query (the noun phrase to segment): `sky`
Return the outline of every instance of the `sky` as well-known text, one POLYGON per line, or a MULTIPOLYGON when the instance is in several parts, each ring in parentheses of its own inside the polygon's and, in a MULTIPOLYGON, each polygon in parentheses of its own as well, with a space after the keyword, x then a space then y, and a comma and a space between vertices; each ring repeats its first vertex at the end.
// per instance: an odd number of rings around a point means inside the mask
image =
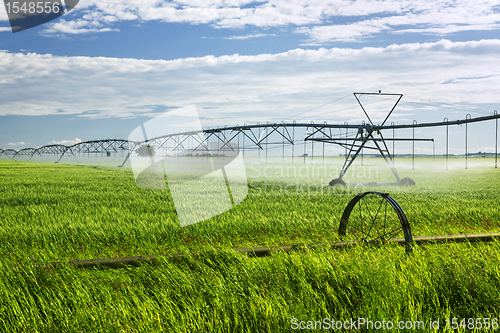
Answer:
MULTIPOLYGON (((70 144, 87 140, 110 138, 127 138, 130 132, 142 123, 169 110, 195 104, 206 126, 217 126, 287 121, 342 123, 359 123, 366 119, 355 102, 352 92, 376 92, 404 94, 403 98, 389 121, 401 124, 407 123, 463 119, 468 112, 473 117, 488 115, 499 109, 500 60, 500 4, 496 1, 428 1, 265 0, 259 1, 235 0, 81 0, 74 9, 56 20, 15 34, 11 30, 5 7, 0 6, 0 148, 21 149, 55 143, 70 144)), ((470 124, 470 151, 494 151, 495 123, 470 124)), ((367 109, 376 122, 385 118, 390 102, 375 103, 367 97, 367 109)), ((452 129, 451 153, 463 153, 463 128, 452 129)), ((418 130, 418 134, 439 138, 438 153, 444 153, 444 129, 418 130)), ((418 147, 418 152, 429 152, 430 147, 418 147)), ((410 137, 412 131, 400 132, 410 137)))

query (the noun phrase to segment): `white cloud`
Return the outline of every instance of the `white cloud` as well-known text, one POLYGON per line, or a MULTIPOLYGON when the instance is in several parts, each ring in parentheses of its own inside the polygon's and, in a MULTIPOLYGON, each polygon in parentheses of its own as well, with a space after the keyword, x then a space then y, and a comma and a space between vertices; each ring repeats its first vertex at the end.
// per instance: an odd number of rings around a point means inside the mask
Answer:
POLYGON ((312 43, 322 43, 336 41, 359 41, 384 31, 397 34, 408 33, 421 33, 441 35, 462 31, 485 30, 500 29, 500 11, 494 9, 497 3, 481 3, 462 1, 454 5, 444 2, 436 2, 431 6, 421 6, 429 3, 423 1, 406 7, 401 14, 362 20, 348 24, 337 24, 309 27, 298 27, 295 32, 307 35, 312 43), (413 28, 403 28, 411 25, 413 28))
POLYGON ((321 44, 327 42, 337 41, 344 42, 358 41, 364 37, 372 35, 389 29, 390 28, 386 25, 378 23, 379 20, 373 20, 369 21, 364 21, 353 24, 341 25, 318 26, 313 28, 303 27, 295 29, 296 33, 308 35, 310 41, 304 44, 314 45, 312 44, 321 44))
POLYGON ((78 138, 73 139, 75 140, 66 140, 56 141, 56 140, 46 143, 49 145, 54 144, 70 146, 78 143, 82 142, 82 140, 78 138))
POLYGON ((272 37, 276 37, 278 35, 274 34, 257 33, 255 34, 251 34, 240 36, 233 36, 223 37, 224 39, 233 40, 244 40, 254 38, 268 37, 268 36, 272 37))
POLYGON ((8 21, 8 17, 7 12, 5 8, 5 6, 0 6, 0 21, 8 21))
MULTIPOLYGON (((177 107, 194 104, 218 125, 229 125, 279 120, 356 91, 377 91, 392 92, 456 104, 497 103, 497 88, 500 84, 500 40, 487 40, 464 42, 441 41, 434 43, 418 43, 356 49, 338 48, 313 50, 297 49, 277 54, 209 56, 171 60, 146 60, 97 57, 66 57, 47 55, 0 52, 0 115, 28 115, 73 114, 85 117, 134 117, 140 115, 154 116, 158 111, 154 106, 177 107)), ((325 120, 330 121, 358 119, 345 111, 338 113, 324 113, 346 105, 335 103, 314 112, 303 115, 301 119, 325 120)), ((403 116, 411 113, 410 105, 406 105, 403 116)), ((446 115, 440 114, 435 117, 440 120, 446 115)), ((347 99, 347 107, 352 105, 351 99, 347 99)))
MULTIPOLYGON (((112 29, 107 27, 103 27, 103 23, 96 21, 91 22, 81 19, 73 21, 68 21, 61 19, 47 28, 43 32, 45 35, 54 33, 65 34, 84 34, 94 32, 100 32, 119 31, 119 29, 112 29)), ((105 22, 107 20, 102 20, 105 22)), ((111 21, 107 21, 108 23, 111 21)))
POLYGON ((447 0, 398 1, 360 0, 353 1, 343 0, 308 0, 226 1, 222 0, 202 1, 176 0, 172 1, 154 0, 129 0, 125 1, 111 0, 82 0, 71 14, 49 26, 44 33, 48 34, 59 33, 76 34, 107 31, 114 29, 113 24, 120 21, 156 21, 195 24, 209 24, 218 28, 240 28, 248 26, 264 28, 273 27, 296 26, 295 32, 306 35, 309 39, 306 43, 315 44, 336 41, 357 41, 384 31, 394 33, 430 33, 442 35, 459 31, 498 29, 500 24, 500 13, 497 0, 484 0, 480 1, 466 0, 451 1, 447 0))
POLYGON ((8 143, 4 146, 11 147, 15 147, 24 146, 27 144, 24 142, 19 142, 15 143, 8 143))
MULTIPOLYGON (((227 1, 223 0, 201 1, 176 0, 172 1, 156 0, 81 0, 69 15, 48 24, 42 33, 46 35, 77 34, 84 34, 113 31, 120 31, 114 25, 121 21, 155 21, 194 24, 209 24, 217 28, 233 29, 245 27, 261 28, 293 26, 295 33, 305 35, 308 39, 303 43, 314 45, 332 42, 344 42, 361 41, 383 32, 401 34, 422 33, 442 36, 456 32, 500 29, 500 12, 497 0, 460 0, 456 1, 446 0, 399 1, 361 0, 352 1, 344 0, 297 0, 227 1)), ((0 21, 8 20, 6 13, 0 9, 0 21)), ((10 31, 9 27, 0 27, 0 31, 10 31)), ((245 36, 232 36, 236 39, 243 39, 245 36)), ((266 34, 258 31, 255 35, 266 34)))

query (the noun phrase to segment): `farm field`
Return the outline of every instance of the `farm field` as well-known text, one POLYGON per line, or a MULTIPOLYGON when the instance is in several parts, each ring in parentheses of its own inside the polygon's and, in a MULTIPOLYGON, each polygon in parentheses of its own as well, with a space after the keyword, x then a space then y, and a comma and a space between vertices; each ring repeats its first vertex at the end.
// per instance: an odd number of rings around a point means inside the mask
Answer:
MULTIPOLYGON (((209 220, 180 228, 169 191, 143 189, 136 186, 131 170, 97 166, 0 161, 0 241, 1 251, 0 302, 1 306, 0 329, 10 332, 147 332, 151 331, 182 332, 284 332, 293 331, 292 318, 301 321, 366 317, 372 320, 419 321, 440 318, 443 328, 445 318, 498 318, 500 314, 500 248, 496 242, 485 244, 454 244, 416 247, 413 255, 405 256, 403 248, 390 246, 375 248, 357 247, 348 251, 334 251, 322 248, 289 254, 277 253, 265 258, 253 258, 232 252, 231 248, 302 243, 331 242, 339 240, 337 229, 344 208, 356 193, 371 190, 389 192, 406 211, 414 236, 500 231, 500 210, 498 206, 499 169, 494 169, 492 160, 487 158, 465 170, 462 161, 452 162, 450 171, 444 170, 443 160, 417 159, 415 171, 404 160, 397 166, 401 177, 410 176, 418 185, 411 187, 371 187, 366 185, 328 191, 324 186, 338 174, 342 159, 331 159, 313 164, 273 162, 265 164, 251 159, 247 164, 248 183, 252 185, 246 199, 233 209, 209 220), (66 265, 55 268, 36 268, 33 263, 181 252, 204 252, 198 257, 186 257, 115 269, 79 269, 66 265)), ((392 181, 390 170, 376 159, 365 158, 364 165, 357 165, 344 177, 347 182, 392 181)))

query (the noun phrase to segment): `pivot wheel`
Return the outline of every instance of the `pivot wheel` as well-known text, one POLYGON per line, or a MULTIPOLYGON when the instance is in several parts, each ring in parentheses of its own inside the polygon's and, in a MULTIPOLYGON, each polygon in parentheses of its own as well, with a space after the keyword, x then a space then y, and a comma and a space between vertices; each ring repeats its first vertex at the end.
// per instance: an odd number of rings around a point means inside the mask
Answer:
POLYGON ((407 253, 411 251, 411 244, 413 240, 411 229, 407 218, 403 210, 397 202, 388 193, 374 192, 365 192, 359 194, 350 201, 343 213, 339 228, 339 235, 348 240, 354 240, 365 243, 384 243, 392 239, 399 238, 403 238, 407 253))

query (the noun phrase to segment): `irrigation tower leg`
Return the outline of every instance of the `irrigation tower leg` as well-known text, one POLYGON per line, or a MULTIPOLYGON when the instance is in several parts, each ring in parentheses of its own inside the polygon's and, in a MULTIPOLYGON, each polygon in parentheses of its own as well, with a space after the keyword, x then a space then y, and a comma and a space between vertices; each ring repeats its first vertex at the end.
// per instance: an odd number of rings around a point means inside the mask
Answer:
POLYGON ((343 176, 347 173, 347 171, 354 161, 368 140, 368 136, 364 137, 362 137, 363 140, 361 144, 356 151, 352 157, 351 156, 351 155, 354 150, 354 146, 360 133, 358 132, 355 139, 352 144, 339 176, 338 178, 342 180, 343 176))
POLYGON ((284 163, 285 151, 285 127, 283 127, 282 132, 283 141, 282 150, 282 160, 284 163))
MULTIPOLYGON (((347 142, 348 134, 348 130, 346 127, 346 133, 345 148, 345 158, 347 158, 347 148, 348 140, 347 142)), ((348 123, 346 122, 343 123, 346 125, 348 125, 348 123)))
MULTIPOLYGON (((412 170, 414 170, 414 166, 415 152, 415 127, 413 127, 413 137, 412 144, 413 142, 412 157, 412 170)), ((414 125, 418 123, 417 122, 415 119, 413 122, 414 125)))
MULTIPOLYGON (((468 145, 467 147, 468 126, 467 128, 468 123, 465 123, 466 126, 465 131, 465 169, 469 168, 468 167, 467 163, 468 161, 468 145)), ((469 114, 467 114, 466 117, 466 119, 471 119, 471 115, 469 114)))
MULTIPOLYGON (((446 170, 448 170, 448 142, 449 132, 448 125, 446 125, 446 170)), ((449 120, 446 118, 444 118, 444 121, 446 122, 449 120)))
MULTIPOLYGON (((313 163, 314 151, 314 140, 312 140, 311 143, 312 147, 311 156, 311 163, 313 163)), ((314 139, 314 135, 313 133, 313 137, 314 139)))
POLYGON ((413 126, 413 132, 412 149, 412 170, 414 170, 414 165, 415 149, 415 137, 414 135, 415 129, 413 126))
POLYGON ((434 163, 434 165, 436 161, 435 148, 435 143, 433 139, 432 143, 433 141, 433 151, 434 163))
MULTIPOLYGON (((123 167, 126 162, 129 158, 133 149, 129 146, 129 148, 126 158, 125 156, 125 160, 123 161, 122 165, 118 166, 121 167, 123 167)), ((134 144, 134 148, 135 150, 135 146, 134 144)))
POLYGON ((322 151, 323 155, 322 157, 323 159, 322 163, 324 164, 325 160, 325 143, 323 140, 323 148, 322 146, 323 153, 322 151))
MULTIPOLYGON (((258 160, 260 163, 260 150, 262 149, 258 149, 258 160)), ((259 126, 258 136, 260 139, 260 128, 259 126)))
MULTIPOLYGON (((392 153, 393 163, 394 165, 395 156, 394 152, 395 148, 395 139, 394 141, 395 135, 395 130, 393 127, 393 132, 392 149, 392 153)), ((391 122, 391 126, 394 126, 394 122, 391 122)))
POLYGON ((268 161, 268 127, 266 127, 266 165, 268 161))
POLYGON ((369 135, 373 140, 374 143, 378 149, 384 159, 393 173, 398 183, 400 180, 399 176, 396 169, 394 165, 394 161, 385 142, 381 133, 379 135, 381 136, 383 145, 385 149, 382 149, 374 138, 371 132, 369 135), (384 151, 386 152, 389 158, 388 160, 386 156, 386 154, 385 156, 384 151))
MULTIPOLYGON (((498 140, 498 117, 496 120, 496 131, 495 148, 495 168, 497 168, 497 156, 498 140)), ((496 111, 495 109, 494 114, 497 115, 497 110, 496 111)))

